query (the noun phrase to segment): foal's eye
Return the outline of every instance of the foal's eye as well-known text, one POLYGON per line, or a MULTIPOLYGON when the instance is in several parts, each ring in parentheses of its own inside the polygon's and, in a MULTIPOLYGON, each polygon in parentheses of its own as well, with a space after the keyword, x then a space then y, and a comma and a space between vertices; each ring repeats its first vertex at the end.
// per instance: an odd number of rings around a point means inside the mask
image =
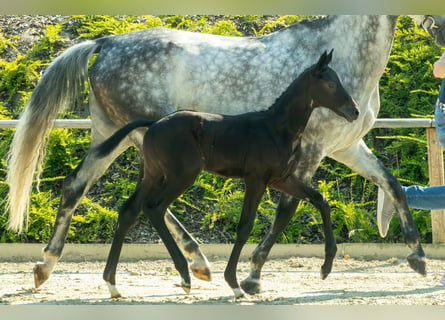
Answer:
POLYGON ((328 85, 328 88, 333 89, 337 88, 336 87, 336 83, 332 81, 329 81, 327 85, 328 85))

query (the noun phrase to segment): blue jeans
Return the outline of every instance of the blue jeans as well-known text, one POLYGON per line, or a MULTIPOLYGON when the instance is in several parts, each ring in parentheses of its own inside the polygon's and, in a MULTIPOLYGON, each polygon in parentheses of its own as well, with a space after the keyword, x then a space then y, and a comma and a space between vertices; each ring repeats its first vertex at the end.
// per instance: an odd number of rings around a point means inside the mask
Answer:
MULTIPOLYGON (((413 186, 403 187, 402 188, 407 198, 408 207, 417 209, 432 210, 436 210, 445 209, 445 186, 437 186, 425 187, 414 185, 413 186)), ((443 149, 445 149, 445 115, 442 109, 442 105, 438 99, 435 106, 435 114, 434 112, 436 130, 439 142, 443 149)))
POLYGON ((404 191, 407 198, 407 203, 409 208, 429 210, 436 210, 445 209, 445 186, 436 186, 424 187, 416 185, 406 187, 402 186, 403 191, 404 191))
POLYGON ((436 130, 438 137, 439 142, 443 149, 445 149, 445 114, 442 109, 442 105, 438 99, 435 106, 435 111, 434 115, 435 121, 436 130))

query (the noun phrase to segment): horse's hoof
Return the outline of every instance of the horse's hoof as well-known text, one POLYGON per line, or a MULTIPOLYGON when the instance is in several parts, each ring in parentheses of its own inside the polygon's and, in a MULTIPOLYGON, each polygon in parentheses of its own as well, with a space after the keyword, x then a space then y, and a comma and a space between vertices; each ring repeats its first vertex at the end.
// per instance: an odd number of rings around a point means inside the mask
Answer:
POLYGON ((407 257, 407 260, 411 268, 415 271, 424 276, 426 276, 427 272, 426 271, 426 261, 425 257, 420 257, 413 253, 407 257))
POLYGON ((248 294, 252 295, 259 294, 261 291, 261 285, 259 280, 255 280, 248 278, 240 282, 240 284, 242 289, 248 294))
POLYGON ((206 281, 211 281, 212 279, 212 277, 211 272, 209 268, 196 268, 190 267, 191 270, 195 278, 206 281))
POLYGON ((113 299, 118 299, 122 298, 122 295, 119 293, 115 294, 112 294, 111 297, 113 299))
POLYGON ((45 269, 43 264, 41 263, 37 263, 33 269, 34 279, 35 288, 39 288, 49 277, 49 274, 43 269, 45 269))

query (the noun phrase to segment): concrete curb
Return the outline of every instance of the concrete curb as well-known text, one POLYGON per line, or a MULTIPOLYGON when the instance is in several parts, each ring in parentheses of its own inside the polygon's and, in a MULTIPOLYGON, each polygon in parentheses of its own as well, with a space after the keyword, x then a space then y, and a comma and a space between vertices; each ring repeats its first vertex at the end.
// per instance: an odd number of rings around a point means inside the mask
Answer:
MULTIPOLYGON (((352 258, 361 259, 371 259, 382 260, 395 257, 396 258, 404 259, 411 251, 408 246, 401 244, 346 243, 344 244, 338 244, 338 255, 341 256, 347 254, 352 258)), ((61 261, 70 262, 93 261, 105 261, 109 251, 110 244, 66 244, 61 261)), ((0 244, 0 262, 23 262, 28 261, 33 262, 42 260, 42 253, 43 244, 0 244)), ((162 244, 125 244, 123 248, 120 261, 132 261, 152 259, 169 259, 168 253, 162 244)), ((323 257, 324 253, 324 244, 299 245, 293 244, 277 244, 273 247, 269 259, 278 258, 303 257, 323 257)), ((201 244, 202 250, 209 260, 224 259, 228 258, 232 249, 232 245, 222 244, 201 244)), ((445 245, 424 244, 423 247, 426 253, 427 258, 436 259, 445 259, 445 245)), ((247 259, 256 246, 255 244, 247 244, 244 248, 240 259, 247 259)))

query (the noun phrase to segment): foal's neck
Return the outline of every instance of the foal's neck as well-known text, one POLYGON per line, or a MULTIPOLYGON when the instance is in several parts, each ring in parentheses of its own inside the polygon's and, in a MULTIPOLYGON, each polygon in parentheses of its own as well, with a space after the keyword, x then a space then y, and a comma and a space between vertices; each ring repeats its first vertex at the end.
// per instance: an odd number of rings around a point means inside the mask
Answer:
POLYGON ((270 109, 277 131, 281 134, 293 140, 297 140, 304 130, 306 126, 313 109, 312 102, 309 92, 309 83, 300 77, 292 83, 288 88, 276 101, 270 109))

